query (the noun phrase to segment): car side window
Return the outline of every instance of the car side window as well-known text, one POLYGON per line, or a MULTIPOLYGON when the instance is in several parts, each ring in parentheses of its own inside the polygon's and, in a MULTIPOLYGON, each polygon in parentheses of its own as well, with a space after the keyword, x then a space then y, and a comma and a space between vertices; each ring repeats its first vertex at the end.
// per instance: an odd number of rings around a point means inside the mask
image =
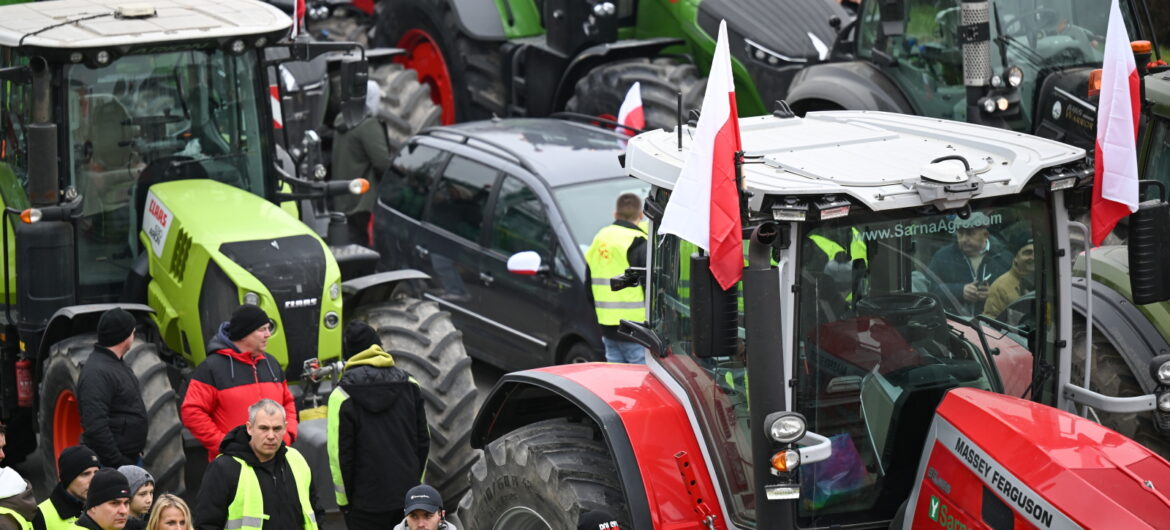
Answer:
POLYGON ((432 224, 472 241, 479 241, 485 209, 498 173, 494 168, 454 155, 445 169, 436 186, 430 202, 429 220, 432 224))
POLYGON ((434 182, 434 176, 444 162, 444 152, 434 148, 415 144, 411 144, 400 152, 387 172, 379 189, 379 198, 385 205, 414 219, 421 219, 426 201, 434 182))
POLYGON ((506 255, 522 251, 536 251, 544 260, 550 257, 552 230, 539 196, 527 185, 515 177, 507 176, 503 181, 496 205, 492 230, 490 247, 506 255))

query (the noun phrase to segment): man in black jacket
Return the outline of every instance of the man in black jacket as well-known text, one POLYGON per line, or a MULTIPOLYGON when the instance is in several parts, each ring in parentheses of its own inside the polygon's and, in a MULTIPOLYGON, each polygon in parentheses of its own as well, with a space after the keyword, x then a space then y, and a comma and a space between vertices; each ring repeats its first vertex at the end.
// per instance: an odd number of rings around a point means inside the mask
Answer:
POLYGON ((127 478, 115 469, 100 469, 94 476, 86 497, 86 511, 76 523, 75 527, 87 530, 120 530, 125 527, 129 511, 129 501, 131 495, 127 478))
POLYGON ((349 530, 386 528, 388 522, 396 519, 403 512, 404 494, 422 479, 429 449, 429 433, 419 385, 406 372, 395 366, 393 357, 382 350, 377 333, 366 322, 354 321, 347 325, 343 340, 347 363, 339 384, 330 395, 327 445, 337 502, 343 513, 349 530))
POLYGON ((82 443, 94 450, 106 468, 132 464, 141 465, 141 455, 146 445, 148 421, 138 379, 123 359, 133 343, 136 322, 131 314, 118 307, 103 313, 98 324, 96 346, 82 368, 78 384, 78 397, 83 430, 82 443))
POLYGON ((239 528, 247 521, 263 520, 262 528, 268 530, 284 530, 296 528, 316 528, 316 497, 308 464, 298 451, 284 444, 283 438, 286 425, 284 408, 273 400, 264 399, 249 407, 249 423, 231 430, 220 445, 220 454, 207 468, 193 510, 194 528, 200 530, 239 528))

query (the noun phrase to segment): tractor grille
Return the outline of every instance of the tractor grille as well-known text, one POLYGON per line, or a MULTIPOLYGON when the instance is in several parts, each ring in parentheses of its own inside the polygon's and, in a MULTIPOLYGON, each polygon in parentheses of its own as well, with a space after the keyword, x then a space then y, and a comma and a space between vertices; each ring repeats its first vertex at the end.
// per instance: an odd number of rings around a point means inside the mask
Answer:
POLYGON ((192 243, 192 239, 185 230, 179 229, 175 242, 174 251, 173 251, 170 269, 171 274, 177 281, 182 282, 184 275, 190 248, 192 243))
POLYGON ((304 359, 316 358, 326 257, 321 242, 308 235, 222 244, 219 251, 252 274, 266 286, 273 297, 281 318, 281 328, 288 352, 286 375, 290 380, 299 380, 304 359))

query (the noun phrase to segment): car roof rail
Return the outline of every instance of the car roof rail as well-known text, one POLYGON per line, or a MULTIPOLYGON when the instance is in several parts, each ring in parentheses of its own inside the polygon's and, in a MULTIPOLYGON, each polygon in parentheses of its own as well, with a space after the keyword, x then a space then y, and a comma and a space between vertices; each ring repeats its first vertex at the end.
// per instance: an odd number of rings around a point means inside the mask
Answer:
POLYGON ((445 136, 454 141, 470 146, 472 141, 483 145, 489 148, 486 152, 516 164, 535 175, 539 172, 523 157, 511 149, 501 144, 466 132, 445 127, 429 127, 419 133, 431 136, 445 136))
POLYGON ((597 116, 580 113, 564 111, 560 111, 550 115, 550 117, 593 126, 620 136, 625 136, 621 133, 617 133, 615 128, 621 128, 631 131, 635 134, 641 134, 646 130, 626 125, 610 119, 597 116), (607 129, 604 125, 612 127, 614 129, 607 129))

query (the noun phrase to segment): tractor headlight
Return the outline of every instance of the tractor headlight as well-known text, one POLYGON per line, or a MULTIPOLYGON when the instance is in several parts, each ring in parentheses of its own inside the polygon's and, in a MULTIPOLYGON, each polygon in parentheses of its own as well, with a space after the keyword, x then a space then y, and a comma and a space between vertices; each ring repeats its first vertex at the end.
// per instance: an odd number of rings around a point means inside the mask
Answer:
POLYGON ((785 444, 792 443, 802 438, 806 431, 806 422, 803 416, 798 413, 792 412, 781 412, 770 414, 765 421, 769 435, 774 441, 785 444))
POLYGON ((340 321, 339 315, 335 311, 330 311, 325 314, 324 319, 324 325, 329 329, 333 329, 337 327, 340 321))
POLYGON ((984 111, 988 113, 993 113, 996 109, 996 102, 991 98, 984 98, 981 102, 984 111))
POLYGON ((1159 411, 1164 412, 1170 413, 1170 393, 1161 393, 1157 395, 1157 407, 1159 411))
POLYGON ((102 50, 96 53, 95 59, 98 64, 103 65, 108 64, 111 58, 108 50, 102 50))
POLYGON ((1013 66, 1008 69, 1005 77, 1008 85, 1013 88, 1021 85, 1024 79, 1024 73, 1020 67, 1016 66, 1013 66))
POLYGON ((1152 378, 1161 385, 1170 385, 1170 354, 1165 354, 1156 356, 1150 361, 1149 369, 1152 378))
POLYGON ((230 49, 232 53, 237 55, 241 54, 245 51, 246 47, 245 43, 241 40, 238 39, 230 43, 230 49))
POLYGON ((337 282, 335 282, 329 286, 329 295, 331 300, 335 300, 339 298, 341 291, 340 284, 337 282))
POLYGON ((996 106, 999 111, 1005 111, 1009 108, 1010 102, 1006 97, 1000 97, 996 98, 995 103, 996 106))
POLYGON ((258 293, 248 291, 244 294, 243 300, 245 304, 254 305, 259 305, 260 301, 260 297, 258 293))

